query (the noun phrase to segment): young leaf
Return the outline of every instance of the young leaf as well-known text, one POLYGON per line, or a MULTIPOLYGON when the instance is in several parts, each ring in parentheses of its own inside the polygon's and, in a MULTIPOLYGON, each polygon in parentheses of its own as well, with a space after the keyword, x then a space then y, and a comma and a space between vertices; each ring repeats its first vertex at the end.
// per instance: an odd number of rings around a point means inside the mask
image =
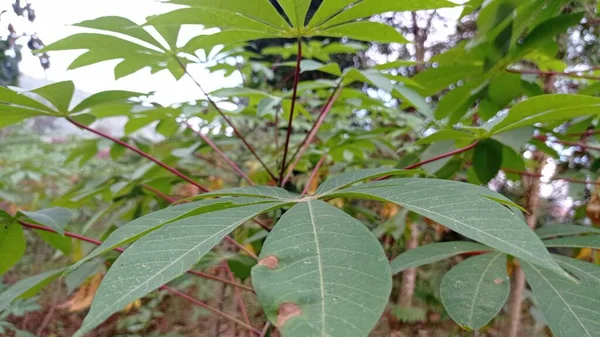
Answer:
POLYGON ((536 234, 542 239, 565 236, 574 236, 584 234, 600 234, 600 229, 588 226, 580 225, 556 224, 550 224, 535 230, 536 234))
POLYGON ((26 242, 21 225, 16 222, 7 214, 3 211, 0 211, 0 251, 2 255, 0 259, 0 275, 2 275, 16 264, 21 258, 24 255, 26 247, 26 242))
POLYGON ((548 240, 543 240, 544 244, 548 247, 578 248, 587 248, 600 249, 600 235, 594 235, 590 236, 567 237, 548 240))
POLYGON ((0 312, 4 310, 16 299, 25 299, 33 296, 36 294, 47 285, 59 277, 64 270, 64 268, 60 268, 43 273, 20 281, 11 286, 0 294, 0 312))
POLYGON ((503 145, 496 141, 491 139, 487 139, 479 142, 475 149, 473 157, 473 168, 478 179, 484 184, 489 183, 498 173, 501 167, 503 151, 503 145))
POLYGON ((409 250, 403 253, 391 261, 391 266, 392 274, 396 274, 410 268, 413 268, 432 263, 451 257, 465 253, 490 251, 492 249, 486 246, 476 243, 464 241, 452 242, 432 243, 409 250))
POLYGON ((36 211, 20 211, 20 213, 40 224, 44 225, 52 229, 62 235, 66 226, 70 221, 73 215, 73 213, 68 209, 61 207, 51 207, 53 208, 44 209, 36 211))
POLYGON ((418 170, 408 170, 392 169, 380 168, 378 169, 366 169, 343 173, 328 179, 320 185, 316 191, 316 194, 322 196, 335 191, 349 186, 356 183, 387 176, 408 176, 420 173, 418 170))
POLYGON ((392 202, 422 215, 474 240, 498 250, 551 270, 569 278, 571 277, 554 261, 541 241, 516 212, 515 208, 509 208, 489 198, 490 197, 502 200, 507 200, 504 196, 482 187, 458 182, 432 179, 406 178, 377 182, 373 182, 341 190, 327 197, 351 197, 364 198, 392 202))
POLYGON ((328 336, 366 337, 381 315, 387 303, 391 288, 391 276, 388 262, 381 246, 375 237, 363 224, 336 208, 318 200, 310 200, 296 205, 284 214, 268 237, 261 252, 259 264, 252 269, 252 279, 260 302, 268 317, 279 329, 285 337, 328 336))
POLYGON ((90 310, 81 327, 73 337, 81 337, 108 318, 114 313, 125 308, 128 304, 154 290, 184 273, 233 230, 245 222, 264 212, 284 205, 277 202, 270 202, 205 213, 200 216, 189 217, 169 224, 148 234, 130 246, 115 262, 105 276, 99 288, 90 310))
POLYGON ((507 273, 506 262, 506 255, 502 253, 490 253, 472 257, 459 264, 448 272, 442 280, 440 294, 443 305, 454 321, 462 327, 472 330, 477 330, 487 324, 500 312, 509 295, 510 289, 510 281, 507 273))
POLYGON ((591 288, 583 284, 576 284, 545 270, 524 262, 521 266, 525 273, 527 280, 533 291, 535 297, 550 328, 556 337, 570 337, 575 336, 596 337, 600 336, 598 325, 600 321, 600 313, 597 309, 600 302, 600 292, 595 288, 591 288))
POLYGON ((31 91, 31 92, 36 94, 44 98, 50 102, 60 113, 65 113, 69 111, 69 106, 75 90, 74 82, 70 81, 64 81, 50 84, 36 89, 31 91))

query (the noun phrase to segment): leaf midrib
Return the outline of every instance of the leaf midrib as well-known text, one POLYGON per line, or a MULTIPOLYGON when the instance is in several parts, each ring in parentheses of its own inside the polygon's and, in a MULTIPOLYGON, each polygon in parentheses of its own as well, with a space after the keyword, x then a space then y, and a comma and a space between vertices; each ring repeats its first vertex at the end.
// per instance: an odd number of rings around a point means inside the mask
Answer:
POLYGON ((496 255, 488 264, 481 275, 476 288, 471 306, 469 317, 471 327, 472 326, 474 326, 474 322, 473 318, 474 314, 475 303, 477 299, 481 285, 486 274, 495 261, 501 256, 504 254, 502 253, 497 253, 496 255))
POLYGON ((583 324, 579 318, 573 311, 570 305, 569 304, 553 285, 537 268, 531 264, 529 264, 529 268, 530 266, 546 283, 549 287, 551 289, 555 292, 568 309, 569 311, 575 318, 579 324, 584 330, 586 333, 588 337, 593 337, 583 324))
POLYGON ((316 251, 318 266, 320 287, 321 297, 321 307, 322 313, 321 317, 322 325, 321 336, 325 337, 325 326, 326 322, 325 317, 325 295, 323 273, 322 260, 321 253, 320 244, 316 228, 316 224, 312 207, 312 201, 308 201, 307 203, 310 216, 313 233, 315 240, 316 251))

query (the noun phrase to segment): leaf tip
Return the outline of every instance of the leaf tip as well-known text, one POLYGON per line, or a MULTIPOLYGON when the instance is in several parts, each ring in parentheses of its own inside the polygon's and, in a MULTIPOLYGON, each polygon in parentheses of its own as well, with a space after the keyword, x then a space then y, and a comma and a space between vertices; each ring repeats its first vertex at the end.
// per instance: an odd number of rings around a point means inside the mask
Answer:
POLYGON ((279 327, 283 326, 287 321, 293 318, 301 315, 301 310, 299 306, 293 303, 287 302, 288 303, 284 303, 278 308, 277 322, 276 326, 279 327))

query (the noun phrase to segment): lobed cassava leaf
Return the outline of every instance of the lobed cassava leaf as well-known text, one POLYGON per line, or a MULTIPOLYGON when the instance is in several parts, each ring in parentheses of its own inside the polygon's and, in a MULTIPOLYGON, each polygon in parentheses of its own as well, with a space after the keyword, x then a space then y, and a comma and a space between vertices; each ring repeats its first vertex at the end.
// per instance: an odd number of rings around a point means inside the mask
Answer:
POLYGON ((252 278, 259 300, 269 319, 275 324, 285 337, 303 336, 366 337, 379 319, 387 303, 391 288, 391 276, 389 266, 381 245, 369 230, 360 222, 334 207, 318 200, 310 200, 295 205, 283 215, 267 238, 261 252, 259 264, 252 269, 252 278))
POLYGON ((258 215, 271 209, 280 207, 285 204, 278 202, 270 202, 243 206, 210 212, 176 221, 151 232, 135 242, 119 257, 108 271, 98 289, 90 310, 81 327, 73 336, 78 337, 83 336, 116 312, 125 308, 128 304, 165 284, 184 273, 234 229, 258 215))
POLYGON ((556 337, 568 337, 575 336, 596 337, 600 336, 600 312, 598 308, 600 301, 600 293, 597 288, 592 288, 582 283, 578 284, 567 280, 551 272, 528 263, 524 262, 521 265, 530 286, 549 327, 556 337))
POLYGON ((463 235, 488 246, 558 273, 566 277, 571 278, 551 257, 549 253, 535 233, 528 227, 517 209, 513 207, 509 208, 491 199, 508 200, 503 196, 482 187, 458 182, 433 179, 407 178, 402 178, 369 183, 340 190, 327 197, 344 197, 365 198, 395 203, 441 224, 463 235))
POLYGON ((393 275, 410 268, 415 268, 424 265, 432 263, 461 254, 477 252, 484 252, 492 250, 491 248, 477 243, 462 241, 458 241, 454 242, 433 243, 408 250, 391 261, 391 268, 393 275))

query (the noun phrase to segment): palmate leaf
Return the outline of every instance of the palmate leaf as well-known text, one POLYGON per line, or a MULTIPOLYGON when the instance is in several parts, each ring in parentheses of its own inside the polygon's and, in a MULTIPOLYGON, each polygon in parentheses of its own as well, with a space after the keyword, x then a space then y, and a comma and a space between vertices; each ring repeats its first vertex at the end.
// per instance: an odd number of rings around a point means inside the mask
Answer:
POLYGON ((265 38, 305 38, 318 36, 337 37, 345 37, 356 40, 379 42, 407 42, 400 33, 390 26, 365 20, 373 15, 391 11, 410 11, 418 9, 428 9, 457 6, 446 0, 408 1, 366 0, 346 9, 357 1, 351 0, 338 0, 324 1, 311 20, 309 25, 305 24, 312 0, 277 0, 283 11, 283 16, 278 12, 269 0, 251 0, 247 1, 235 0, 215 1, 201 0, 197 1, 185 0, 171 0, 170 3, 190 6, 189 7, 149 18, 149 24, 154 26, 169 25, 196 24, 208 27, 220 28, 222 32, 206 37, 201 37, 184 48, 187 52, 193 52, 194 48, 210 49, 218 44, 230 44, 265 38))
POLYGON ((168 46, 163 46, 160 39, 150 34, 141 26, 126 18, 115 16, 108 16, 76 23, 75 26, 90 28, 98 31, 98 33, 81 33, 68 36, 45 47, 37 52, 45 52, 71 50, 87 50, 70 64, 69 69, 74 69, 108 60, 123 59, 115 68, 115 78, 120 78, 131 74, 146 67, 150 67, 155 71, 166 69, 177 79, 181 78, 183 71, 171 52, 176 49, 179 32, 179 25, 175 27, 157 27, 158 34, 166 41, 168 46), (118 36, 113 35, 118 32, 118 36))
POLYGON ((184 273, 234 229, 247 221, 264 212, 285 205, 279 202, 272 202, 238 207, 206 213, 199 216, 193 216, 169 224, 144 236, 133 244, 117 259, 104 278, 93 301, 91 308, 80 329, 75 333, 73 337, 81 337, 108 318, 114 313, 125 308, 128 304, 154 290, 184 273))
POLYGON ((488 251, 493 249, 486 246, 476 243, 464 241, 458 241, 454 242, 446 242, 429 244, 406 251, 391 261, 391 268, 393 275, 410 268, 413 268, 432 263, 451 257, 465 253, 480 252, 488 251))
MULTIPOLYGON (((541 310, 551 330, 558 337, 569 337, 573 336, 594 337, 600 336, 600 312, 598 308, 600 304, 600 293, 597 287, 590 287, 583 283, 579 284, 571 282, 553 273, 523 261, 521 265, 541 310)), ((581 277, 582 273, 575 273, 581 277)), ((568 268, 573 271, 576 269, 568 268)))
POLYGON ((363 224, 336 208, 318 200, 310 200, 297 204, 284 214, 266 240, 260 255, 261 262, 252 269, 252 280, 262 306, 270 320, 275 324, 285 337, 300 336, 365 337, 378 320, 387 303, 391 288, 391 276, 388 262, 381 246, 375 237, 363 224))
POLYGON ((496 201, 507 200, 505 197, 486 188, 458 182, 433 179, 404 178, 368 183, 340 190, 327 196, 329 197, 343 197, 364 198, 391 202, 422 215, 476 241, 529 262, 554 271, 570 279, 570 277, 552 258, 537 235, 526 225, 518 210, 513 207, 509 208, 496 201))
POLYGON ((510 283, 506 267, 506 254, 494 252, 470 258, 457 265, 447 273, 442 280, 440 293, 442 302, 448 313, 456 323, 465 328, 473 330, 479 329, 491 321, 501 310, 509 295, 510 289, 510 283))

